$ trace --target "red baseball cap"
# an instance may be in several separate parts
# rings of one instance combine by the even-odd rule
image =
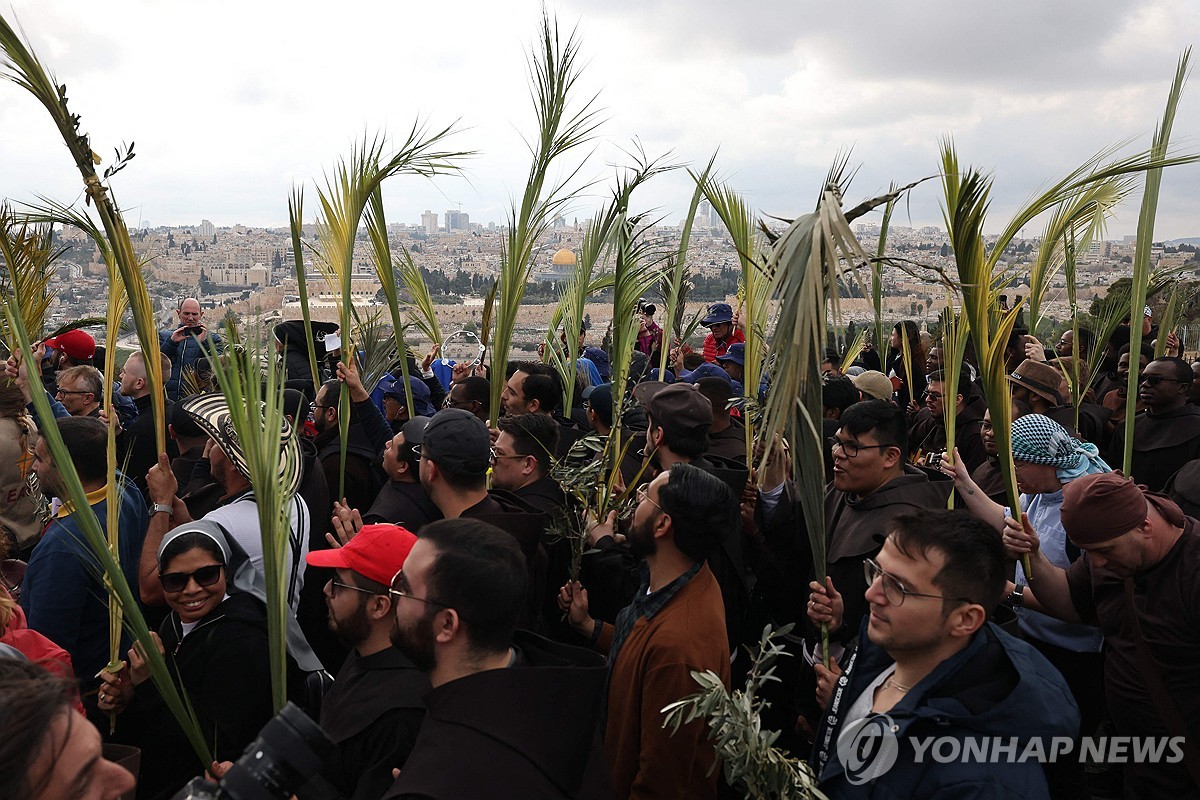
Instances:
[[[95,340],[91,335],[80,329],[72,329],[58,336],[45,340],[46,347],[61,351],[72,359],[81,360],[89,359],[94,356],[96,348]]]
[[[340,548],[309,552],[306,557],[307,563],[313,566],[349,569],[383,585],[389,585],[402,566],[417,539],[416,535],[399,525],[386,523],[364,525],[348,544]]]

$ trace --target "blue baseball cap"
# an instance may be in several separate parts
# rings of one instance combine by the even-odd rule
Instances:
[[[431,394],[428,386],[419,378],[409,375],[409,383],[413,400],[414,409],[410,411],[410,416],[421,416],[432,417],[436,412],[430,401]],[[402,403],[406,402],[404,389],[399,380],[393,376],[388,375],[381,380],[380,384],[383,388],[383,397],[391,396]]]
[[[699,380],[706,377],[713,378],[719,378],[728,383],[732,382],[729,374],[721,367],[715,364],[709,363],[704,363],[688,374],[684,381],[694,384]]]

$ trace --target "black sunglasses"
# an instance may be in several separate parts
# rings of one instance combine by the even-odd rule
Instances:
[[[1140,382],[1152,387],[1164,382],[1182,383],[1182,381],[1165,376],[1153,375],[1146,375],[1141,377]]]
[[[159,578],[164,591],[174,593],[183,591],[187,586],[190,580],[194,579],[198,586],[205,587],[213,585],[220,579],[224,565],[216,564],[203,567],[191,573],[177,572],[160,574]]]

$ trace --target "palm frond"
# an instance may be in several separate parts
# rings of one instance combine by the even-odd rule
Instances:
[[[1142,338],[1141,324],[1137,324],[1145,302],[1151,267],[1150,260],[1155,221],[1161,183],[1161,168],[1154,167],[1146,172],[1144,191],[1138,222],[1130,301],[1130,319],[1135,322],[1130,327],[1130,353],[1137,354]],[[1180,57],[1161,122],[1156,128],[1151,149],[1151,158],[1160,159],[1166,157],[1177,107],[1187,75],[1191,48],[1187,47]],[[1138,371],[1131,368],[1127,382],[1126,419],[1133,420],[1136,414]],[[1134,425],[1130,422],[1125,425],[1123,449],[1123,473],[1131,476]]]
[[[290,512],[299,478],[293,471],[300,467],[299,445],[284,414],[283,398],[284,382],[279,370],[261,368],[273,356],[273,349],[262,340],[259,326],[250,326],[250,338],[243,341],[234,325],[226,320],[227,354],[212,361],[213,373],[228,406],[231,423],[243,453],[249,478],[255,494],[263,553],[262,569],[266,587],[273,706],[277,712],[287,701],[287,621],[292,612],[288,604],[289,549],[291,526]],[[297,451],[294,458],[280,457],[288,447]]]
[[[882,274],[887,238],[890,222],[896,203],[896,197],[885,202],[876,249],[876,257],[870,263],[871,279],[871,293],[874,324],[874,345],[880,357],[886,356],[888,345],[888,337],[883,320],[883,278]],[[897,191],[893,182],[889,187],[889,193]]]
[[[500,399],[514,331],[525,289],[530,277],[537,244],[556,215],[570,199],[564,187],[577,176],[579,166],[571,170],[561,182],[547,186],[548,171],[554,162],[591,139],[599,124],[599,112],[593,108],[594,98],[577,110],[571,110],[570,101],[580,74],[578,41],[573,33],[562,41],[556,24],[543,10],[539,47],[530,57],[530,75],[538,128],[536,141],[531,144],[533,159],[520,203],[512,205],[502,250],[491,346],[491,409],[493,426],[500,410]]]
[[[699,187],[724,225],[737,251],[741,268],[741,305],[746,339],[744,349],[743,390],[746,403],[752,406],[757,403],[764,359],[768,310],[771,296],[769,277],[754,215],[745,200],[728,185],[719,183],[710,177]],[[744,416],[745,443],[748,463],[754,459],[754,426],[751,414]]]
[[[665,340],[662,344],[659,369],[665,372],[671,348],[685,344],[683,313],[687,291],[690,287],[687,254],[692,229],[699,204],[712,171],[716,156],[715,151],[704,169],[698,174],[689,168],[688,172],[694,181],[695,187],[684,222],[677,254],[669,264],[663,278],[664,320],[666,327]]]
[[[296,277],[306,344],[313,342],[313,333],[302,238],[303,234],[303,214],[304,192],[302,186],[295,186],[289,196],[288,207],[289,225]],[[315,349],[310,345],[306,347],[314,392],[321,384]]]
[[[408,250],[402,246],[400,250],[400,258],[396,265],[405,289],[413,300],[411,319],[425,337],[435,344],[440,344],[443,339],[434,304],[423,274],[412,258]]]
[[[856,334],[854,340],[851,341],[842,357],[839,367],[839,371],[843,373],[851,367],[861,354],[865,345],[868,332],[866,328],[862,328]]]
[[[166,450],[165,397],[158,339],[153,310],[140,262],[136,255],[124,220],[112,198],[110,188],[94,170],[101,159],[92,149],[89,136],[80,130],[81,117],[68,109],[66,87],[55,80],[32,51],[4,19],[0,17],[0,50],[4,51],[0,64],[0,75],[26,89],[47,109],[83,178],[86,201],[94,205],[103,225],[104,237],[99,237],[94,225],[90,225],[94,239],[106,239],[113,259],[120,271],[128,294],[151,392],[152,410],[155,420],[156,446],[160,454]],[[105,172],[106,179],[133,157],[131,145],[121,162]]]
[[[51,264],[64,250],[52,245],[52,225],[38,225],[19,217],[8,204],[0,204],[0,262],[3,262],[5,278],[0,281],[0,292],[19,308],[26,328],[40,340],[44,331],[46,315],[57,293],[50,287],[54,274]],[[0,341],[8,353],[13,352],[13,337],[4,325],[0,330]]]
[[[1102,238],[1106,221],[1114,209],[1128,194],[1136,179],[1135,175],[1118,175],[1084,186],[1080,192],[1058,204],[1053,210],[1048,221],[1033,263],[1028,272],[1030,290],[1028,295],[1029,331],[1037,333],[1041,319],[1041,308],[1051,281],[1062,269],[1066,256],[1066,238],[1071,237],[1071,246],[1076,252],[1087,249],[1091,242]]]
[[[821,362],[825,354],[826,320],[841,318],[837,288],[840,275],[845,270],[857,280],[859,266],[870,260],[854,235],[841,209],[841,189],[837,183],[828,183],[820,194],[815,210],[792,221],[780,235],[767,234],[772,243],[766,262],[772,279],[771,294],[778,299],[778,322],[774,336],[774,381],[763,408],[763,452],[759,465],[760,473],[784,439],[791,445],[792,478],[797,488],[816,573],[823,578],[826,570],[826,532],[824,514],[824,441],[820,421],[823,416]]]

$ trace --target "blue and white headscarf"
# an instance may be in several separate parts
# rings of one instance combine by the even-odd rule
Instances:
[[[1096,445],[1075,439],[1062,425],[1041,414],[1027,414],[1014,421],[1011,427],[1013,456],[1015,460],[1057,467],[1057,477],[1064,485],[1085,475],[1112,472],[1111,467],[1100,457]]]

